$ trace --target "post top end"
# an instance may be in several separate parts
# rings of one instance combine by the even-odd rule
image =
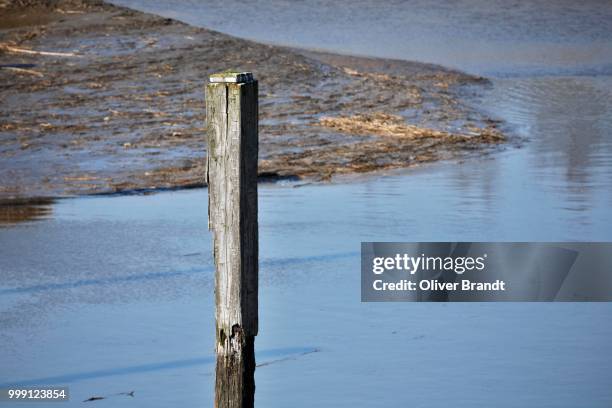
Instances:
[[[208,78],[211,83],[245,83],[250,82],[254,80],[253,74],[250,72],[241,72],[228,71],[224,72],[213,74]]]

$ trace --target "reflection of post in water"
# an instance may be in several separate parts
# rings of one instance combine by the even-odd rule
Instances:
[[[216,270],[215,285],[216,313],[216,366],[215,407],[220,408],[234,407],[239,408],[254,406],[255,383],[254,378],[255,364],[254,341],[258,328],[258,237],[257,204],[258,110],[257,92],[258,86],[251,73],[226,73],[212,75],[206,89],[208,150],[207,167],[207,178],[209,198],[209,227],[213,234],[213,247]]]

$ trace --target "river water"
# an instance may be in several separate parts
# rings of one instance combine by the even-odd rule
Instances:
[[[527,304],[369,304],[360,302],[359,241],[481,240],[504,241],[612,240],[612,3],[605,1],[563,2],[442,1],[382,2],[262,1],[255,7],[236,2],[189,1],[147,2],[131,0],[125,4],[234,34],[269,42],[439,63],[491,77],[494,86],[473,103],[506,121],[509,130],[525,139],[520,148],[510,146],[501,152],[462,162],[449,162],[326,185],[264,185],[260,186],[261,286],[260,334],[257,339],[257,404],[270,407],[355,406],[479,407],[611,407],[612,388],[608,379],[612,370],[612,305],[607,303]],[[57,202],[48,219],[0,228],[0,388],[13,383],[69,385],[73,397],[69,407],[97,394],[108,398],[90,404],[118,407],[211,406],[213,389],[214,302],[210,236],[206,230],[206,189],[141,196],[84,198]],[[136,396],[115,395],[134,390]]]

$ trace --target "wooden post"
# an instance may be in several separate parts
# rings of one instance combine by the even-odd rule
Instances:
[[[226,73],[212,75],[206,89],[208,150],[207,175],[209,206],[209,227],[213,235],[213,247],[216,270],[215,283],[216,313],[216,365],[215,408],[245,408],[254,406],[255,383],[254,379],[255,365],[254,340],[258,330],[258,246],[257,191],[258,129],[258,85],[251,73]]]

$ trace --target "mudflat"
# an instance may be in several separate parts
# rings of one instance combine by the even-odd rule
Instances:
[[[506,140],[497,122],[471,107],[464,97],[487,86],[488,80],[438,66],[413,62],[346,56],[262,44],[164,18],[100,2],[73,0],[9,1],[0,2],[0,202],[88,194],[101,194],[203,186],[206,151],[205,137],[206,125],[204,89],[209,74],[224,70],[253,71],[260,84],[260,141],[259,174],[262,179],[298,179],[329,180],[333,175],[412,166],[441,159],[480,155]]]

